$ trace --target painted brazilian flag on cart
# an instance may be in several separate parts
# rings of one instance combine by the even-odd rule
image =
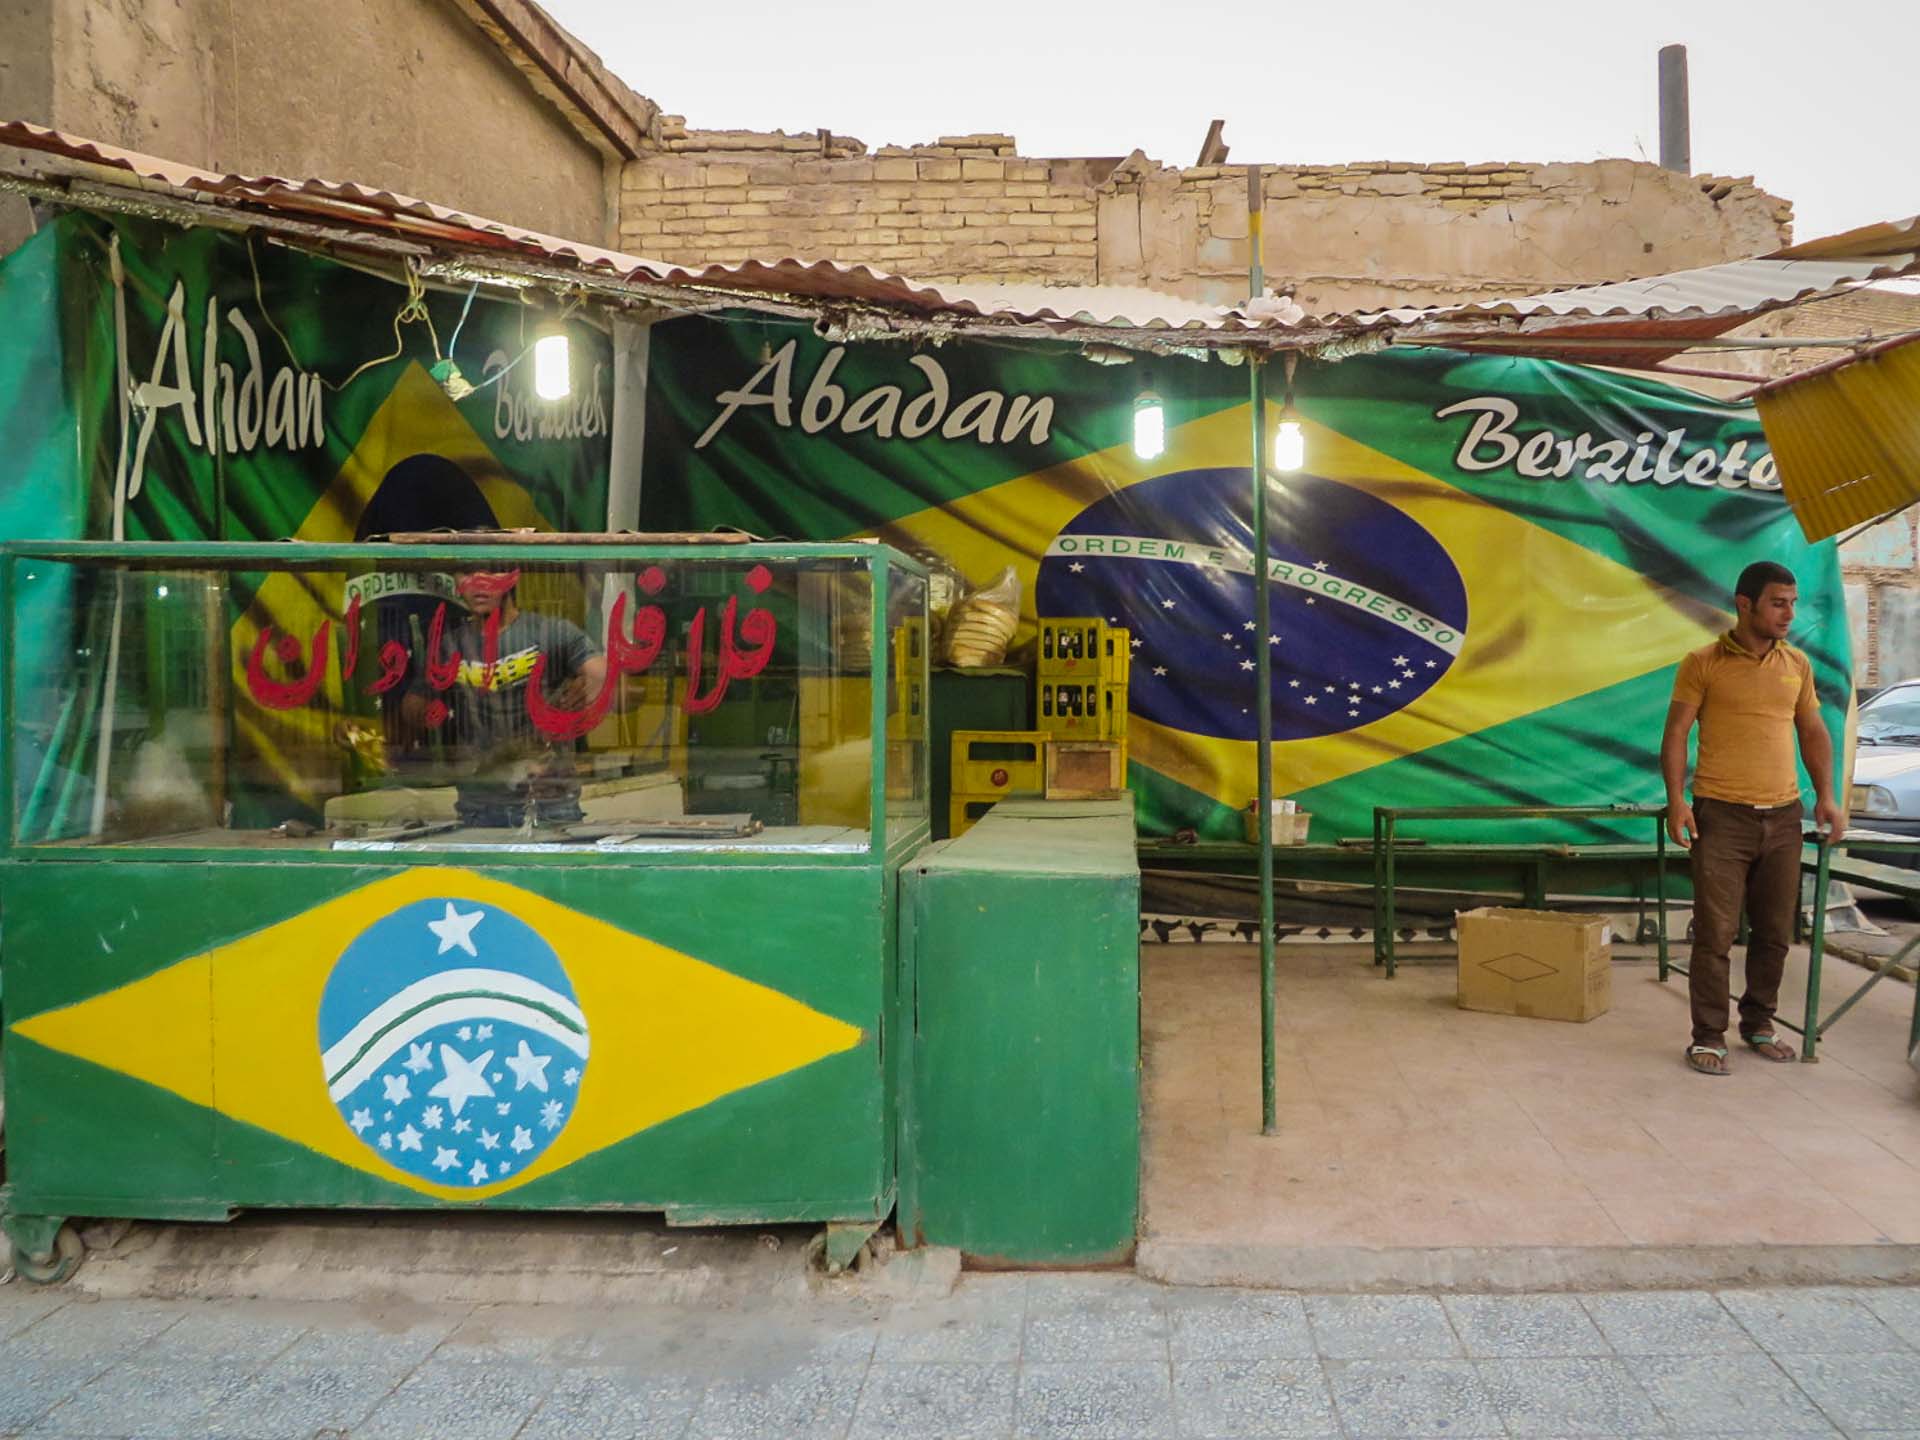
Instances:
[[[1656,753],[1676,660],[1731,624],[1731,587],[1746,562],[1772,558],[1796,570],[1802,599],[1795,640],[1810,652],[1836,734],[1850,693],[1847,632],[1834,547],[1806,545],[1781,496],[1753,409],[1713,403],[1660,383],[1554,363],[1410,350],[1300,367],[1294,389],[1308,432],[1305,470],[1269,480],[1272,692],[1276,787],[1315,814],[1314,840],[1369,834],[1373,805],[1650,802],[1662,798]],[[1012,564],[1022,581],[1024,615],[1101,615],[1132,630],[1130,773],[1145,830],[1238,836],[1235,813],[1255,791],[1252,514],[1246,369],[1213,361],[1157,359],[1096,366],[1071,349],[833,344],[796,325],[681,320],[654,327],[641,516],[649,529],[735,525],[762,535],[821,540],[868,533],[947,559],[980,584]],[[1130,447],[1134,398],[1150,387],[1168,407],[1165,453],[1145,462]]]
[[[0,351],[0,514],[10,538],[352,542],[404,530],[492,526],[598,530],[606,526],[613,368],[608,337],[588,324],[570,323],[574,393],[565,402],[538,401],[526,355],[537,319],[521,305],[407,283],[249,236],[69,212],[0,264],[0,312],[14,322]],[[243,772],[263,778],[262,803],[297,814],[314,800],[289,760],[320,712],[268,712],[249,701],[236,675],[235,737]],[[240,589],[232,621],[235,656],[246,657],[263,624],[301,635],[344,613],[344,595],[280,574],[252,594]],[[449,357],[474,389],[457,403],[431,372]],[[40,603],[56,615],[59,597],[43,585]],[[66,767],[69,786],[92,767]],[[74,753],[85,753],[86,736],[68,737]]]

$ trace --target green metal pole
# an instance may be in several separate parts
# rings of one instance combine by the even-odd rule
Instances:
[[[1383,901],[1384,859],[1382,847],[1383,820],[1381,807],[1375,806],[1373,813],[1372,856],[1373,878],[1373,963],[1378,966],[1384,963],[1383,928]]]
[[[1384,820],[1385,873],[1384,888],[1385,979],[1394,979],[1397,971],[1396,935],[1397,921],[1396,890],[1397,881],[1395,860],[1396,814],[1389,809]]]
[[[1817,1047],[1820,1025],[1818,1013],[1825,933],[1826,907],[1832,846],[1825,837],[1818,840],[1816,873],[1813,897],[1814,909],[1809,947],[1807,990],[1801,1059],[1803,1063],[1817,1063]]]
[[[1663,983],[1669,979],[1670,959],[1668,945],[1666,891],[1666,813],[1664,809],[1655,815],[1656,848],[1655,877],[1657,916],[1658,980]]]
[[[1262,1134],[1276,1135],[1275,984],[1275,910],[1273,888],[1272,800],[1273,796],[1270,655],[1270,585],[1266,469],[1264,355],[1249,350],[1254,582],[1257,795],[1259,858],[1262,1061]],[[1264,293],[1262,172],[1258,165],[1247,168],[1249,225],[1249,299],[1257,299]]]
[[[1914,1004],[1909,1034],[1909,1056],[1911,1060],[1920,1050],[1920,983],[1916,983]]]

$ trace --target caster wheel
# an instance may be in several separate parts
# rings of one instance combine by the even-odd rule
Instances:
[[[69,1279],[79,1268],[85,1253],[85,1247],[78,1234],[71,1225],[63,1225],[57,1233],[52,1254],[44,1261],[33,1259],[16,1245],[12,1249],[12,1266],[17,1275],[34,1285],[57,1285]]]

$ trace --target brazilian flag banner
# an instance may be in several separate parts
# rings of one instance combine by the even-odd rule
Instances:
[[[1,395],[35,404],[10,411],[9,445],[0,460],[0,499],[11,519],[26,497],[41,497],[13,533],[34,538],[352,541],[388,531],[461,525],[593,529],[605,527],[613,372],[609,338],[580,319],[567,322],[573,387],[566,401],[538,400],[529,352],[541,315],[521,305],[406,285],[256,237],[69,211],[0,265],[0,302],[31,323],[10,329]],[[450,358],[466,385],[440,383],[433,369]]]
[[[0,451],[0,515],[9,538],[351,542],[409,529],[510,527],[599,531],[607,526],[615,364],[609,335],[578,316],[560,322],[569,340],[570,395],[558,401],[537,396],[530,353],[542,312],[472,292],[430,290],[278,245],[261,236],[69,211],[0,264],[0,311],[9,317],[8,343],[0,349],[0,405],[8,442]],[[311,803],[290,754],[312,741],[318,713],[267,711],[250,698],[241,667],[263,629],[304,636],[345,615],[351,581],[361,577],[274,574],[254,592],[237,582],[231,613],[236,753],[243,766],[274,778],[269,804],[283,814]],[[19,627],[25,643],[107,654],[57,628],[65,600],[57,586],[42,585]],[[76,678],[97,691],[103,674]]]
[[[1304,468],[1267,477],[1275,789],[1312,813],[1314,841],[1369,834],[1374,805],[1658,803],[1660,732],[1679,656],[1730,627],[1736,575],[1754,559],[1778,560],[1798,575],[1801,601],[1794,641],[1810,653],[1830,727],[1840,735],[1851,699],[1848,635],[1835,547],[1805,543],[1781,494],[1756,412],[1642,378],[1549,362],[1410,349],[1298,367],[1293,396],[1307,436]],[[1012,567],[1022,583],[1023,643],[1036,616],[1101,616],[1132,632],[1128,758],[1143,830],[1235,838],[1256,785],[1251,471],[1247,370],[1215,360],[1152,358],[1103,365],[1066,346],[840,344],[796,323],[695,318],[656,324],[651,335],[641,515],[648,530],[736,526],[763,536],[822,541],[869,534],[951,563],[978,585]],[[1165,451],[1145,460],[1133,448],[1135,402],[1149,391],[1165,410]]]

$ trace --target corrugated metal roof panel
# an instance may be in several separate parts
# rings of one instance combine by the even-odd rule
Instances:
[[[1031,284],[930,285],[861,264],[788,257],[688,267],[567,240],[445,207],[386,189],[330,180],[222,174],[200,170],[22,122],[0,123],[0,142],[110,168],[177,191],[275,211],[379,226],[422,238],[489,245],[623,279],[771,292],[827,302],[864,303],[935,313],[971,314],[1023,323],[1061,322],[1119,328],[1238,331],[1259,328],[1236,312],[1139,287],[1060,287]]]
[[[1755,398],[1785,494],[1809,540],[1823,539],[1920,500],[1920,339],[1888,345],[1876,354],[1762,388]]]
[[[1489,316],[1510,317],[1532,322],[1520,330],[1545,328],[1555,320],[1573,318],[1700,319],[1732,316],[1743,318],[1869,281],[1920,271],[1920,254],[1910,250],[1823,260],[1786,260],[1764,257],[1606,284],[1430,310],[1381,312],[1400,323],[1439,322]]]
[[[259,211],[396,234],[430,246],[488,252],[626,282],[767,299],[790,299],[813,306],[864,305],[969,328],[968,320],[1020,325],[1085,339],[1089,330],[1119,341],[1167,344],[1169,332],[1219,346],[1260,339],[1278,348],[1317,344],[1386,329],[1402,340],[1608,364],[1642,364],[1674,354],[1762,313],[1870,280],[1920,272],[1920,218],[1866,227],[1755,259],[1608,284],[1456,306],[1390,309],[1309,318],[1287,303],[1221,308],[1142,288],[925,283],[860,264],[786,257],[689,267],[574,242],[444,207],[381,188],[328,180],[215,174],[21,122],[0,123],[0,142],[111,170],[140,185]]]

